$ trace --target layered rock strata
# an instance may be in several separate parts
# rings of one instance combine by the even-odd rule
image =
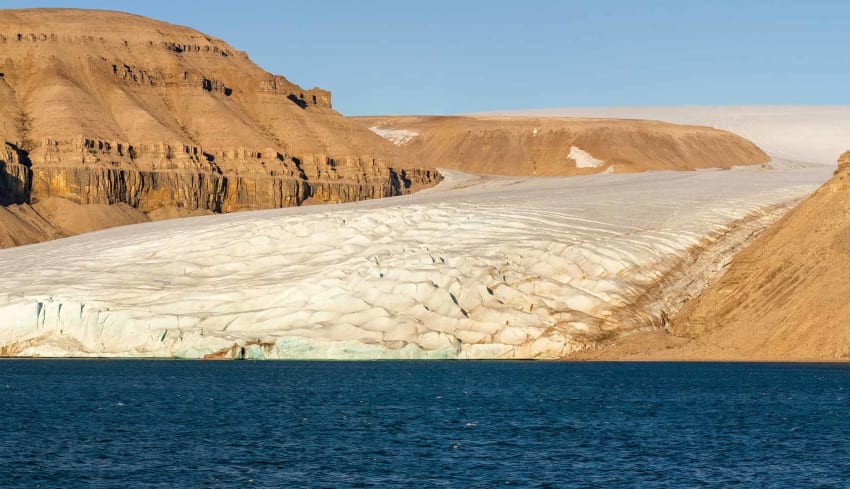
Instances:
[[[238,148],[213,154],[195,146],[162,144],[143,146],[79,138],[64,145],[49,139],[31,153],[32,166],[12,164],[6,174],[8,187],[22,189],[15,203],[60,197],[82,204],[105,204],[126,203],[145,212],[167,207],[208,210],[222,212],[296,206],[310,199],[331,203],[344,202],[404,194],[432,183],[439,178],[435,170],[415,168],[395,170],[383,160],[364,161],[356,158],[335,159],[321,155],[311,155],[305,159],[285,157],[271,148],[259,152]],[[215,159],[228,162],[227,170],[214,163]]]

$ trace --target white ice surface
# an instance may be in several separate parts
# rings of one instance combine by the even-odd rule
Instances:
[[[589,153],[576,146],[571,146],[570,151],[567,157],[574,160],[577,168],[596,168],[604,164],[605,162],[594,157]]]
[[[835,165],[838,156],[850,147],[850,106],[718,106],[660,107],[599,107],[536,109],[490,112],[483,115],[506,115],[548,117],[592,117],[664,120],[668,122],[711,126],[736,133],[752,141],[770,154],[774,159],[831,165]]]
[[[0,353],[37,356],[135,356],[198,357],[218,351],[244,351],[251,358],[476,358],[559,357],[582,346],[580,338],[620,327],[621,315],[663,276],[688,260],[688,250],[729,229],[730,223],[806,195],[829,177],[829,167],[803,169],[669,172],[562,178],[478,177],[448,171],[441,186],[408,196],[349,204],[250,212],[165,221],[122,227],[0,252]],[[629,318],[657,322],[658,312],[637,310]]]
[[[398,146],[403,145],[409,142],[419,135],[417,132],[403,129],[388,129],[375,126],[369,128],[371,131]]]

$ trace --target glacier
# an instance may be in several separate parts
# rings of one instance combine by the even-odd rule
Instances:
[[[259,211],[154,222],[105,230],[55,241],[1,250],[0,355],[44,357],[130,357],[319,359],[386,358],[561,358],[612,336],[665,326],[666,318],[717,274],[740,246],[831,176],[831,167],[773,169],[746,168],[727,171],[655,172],[556,178],[476,176],[445,170],[441,185],[412,195],[347,204]]]

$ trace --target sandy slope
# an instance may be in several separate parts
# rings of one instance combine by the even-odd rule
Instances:
[[[37,213],[30,205],[20,205],[0,206],[0,249],[34,243],[66,236],[65,234]]]
[[[846,149],[850,140],[850,106],[687,106],[661,107],[602,107],[535,109],[492,112],[487,115],[542,117],[599,117],[660,120],[674,123],[704,125],[730,131],[749,139],[766,151],[775,159],[808,162],[833,165],[840,154]]]
[[[784,206],[807,194],[828,176],[828,168],[668,172],[562,178],[471,177],[456,173],[440,187],[410,196],[324,208],[311,207],[157,222],[113,229],[62,240],[0,251],[5,285],[0,295],[0,353],[17,355],[200,356],[238,356],[244,346],[247,356],[279,358],[398,358],[421,357],[497,358],[558,357],[637,328],[657,326],[711,275],[745,238],[782,214]]]
[[[672,328],[673,337],[661,334],[647,334],[624,340],[610,351],[598,353],[603,358],[762,360],[850,360],[850,282],[847,277],[850,266],[850,152],[847,152],[835,177],[734,258],[725,274],[696,300],[688,304],[675,319]]]
[[[113,205],[97,204],[81,205],[66,199],[58,198],[48,198],[32,205],[22,204],[7,206],[0,206],[0,249],[36,243],[108,228],[159,220],[212,214],[210,210],[198,209],[182,209],[170,207],[158,209],[146,214],[123,203]]]
[[[0,206],[0,248],[12,247],[75,235],[101,229],[151,221],[147,215],[125,204],[109,205],[81,205],[62,198],[49,198],[32,205],[22,204],[7,206]]]
[[[621,173],[663,169],[680,170],[707,168],[729,168],[733,166],[765,163],[770,159],[762,150],[740,136],[713,128],[643,120],[548,118],[525,117],[386,116],[350,118],[397,145],[421,166],[427,163],[473,173],[550,176],[581,175],[603,172]]]

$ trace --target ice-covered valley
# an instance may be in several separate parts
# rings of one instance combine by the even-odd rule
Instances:
[[[0,355],[297,358],[558,358],[604,339],[641,328],[662,327],[667,317],[711,277],[746,238],[779,216],[790,205],[828,179],[831,168],[815,167],[797,169],[604,174],[567,178],[477,177],[449,171],[440,186],[413,195],[358,203],[199,217],[115,228],[70,238],[0,251]]]

